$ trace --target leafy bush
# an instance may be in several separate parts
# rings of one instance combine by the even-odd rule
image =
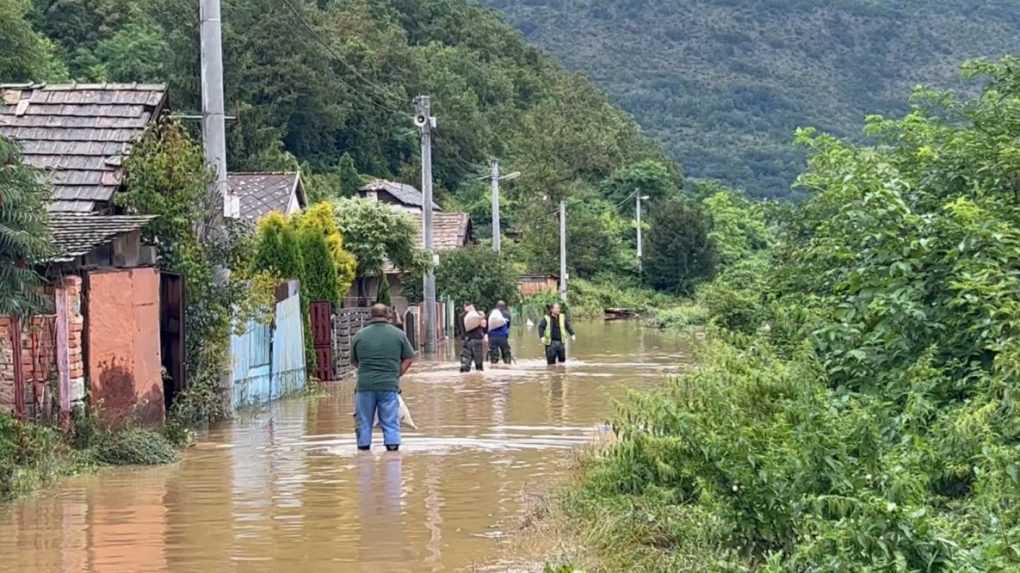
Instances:
[[[679,305],[656,311],[654,316],[649,321],[650,325],[663,330],[682,330],[706,325],[708,321],[708,311],[704,306],[694,303]]]
[[[576,279],[569,282],[569,302],[574,315],[587,318],[602,317],[606,308],[624,308],[633,310],[639,313],[648,313],[677,304],[678,299],[668,294],[655,291],[642,286],[634,280],[629,280],[623,277],[602,275],[591,280]]]
[[[1015,295],[1020,289],[1020,151],[1014,109],[1020,109],[1020,68],[1014,58],[998,64],[974,64],[990,80],[982,96],[963,103],[948,95],[921,90],[914,111],[902,120],[871,119],[870,132],[884,145],[868,149],[804,131],[800,137],[812,150],[811,166],[800,181],[816,193],[789,218],[773,251],[740,259],[697,293],[716,329],[697,369],[657,393],[633,397],[616,420],[617,442],[585,464],[580,483],[566,496],[565,507],[608,570],[663,571],[1010,571],[1020,569],[1020,416],[1012,398],[1020,375],[1020,309]]]
[[[519,296],[518,277],[508,259],[494,252],[489,247],[477,245],[443,253],[440,258],[440,264],[436,271],[437,292],[442,296],[449,297],[459,304],[470,303],[484,309],[492,309],[500,299],[511,305],[516,303]]]
[[[97,445],[95,452],[96,459],[101,462],[112,465],[155,465],[172,463],[177,461],[177,452],[173,444],[163,434],[136,428],[129,428],[104,436]]]

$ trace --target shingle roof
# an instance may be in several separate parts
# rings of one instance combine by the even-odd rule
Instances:
[[[55,213],[50,215],[50,224],[55,252],[50,260],[52,262],[68,262],[87,254],[97,247],[109,243],[119,235],[142,229],[155,216],[117,216],[59,213]]]
[[[470,218],[467,213],[455,212],[433,212],[433,247],[435,251],[440,252],[463,247],[468,241],[470,237]],[[416,236],[416,246],[420,249],[424,248],[424,241],[422,233],[423,227],[423,216],[419,213],[413,213],[412,216],[415,221],[418,232]]]
[[[159,114],[166,102],[166,86],[161,84],[76,84],[56,85],[34,84],[0,84],[0,135],[19,143],[26,164],[48,171],[54,194],[48,209],[58,212],[91,212],[108,205],[121,182],[123,160],[133,143]]]
[[[232,192],[236,193],[240,199],[240,213],[241,217],[252,221],[256,221],[268,213],[275,211],[286,213],[293,194],[297,193],[299,204],[303,204],[304,200],[299,173],[295,172],[279,172],[275,173],[228,173],[228,185]]]
[[[412,186],[396,182],[380,179],[375,179],[360,188],[361,192],[376,191],[383,191],[389,194],[396,200],[404,205],[412,207],[423,207],[424,201],[422,192]],[[433,208],[437,210],[441,208],[433,200]]]
[[[433,217],[433,247],[436,252],[443,252],[463,247],[471,240],[471,221],[468,213],[452,212],[434,212]],[[423,226],[423,216],[419,213],[412,213],[411,216],[415,222],[417,232],[415,236],[415,244],[418,249],[424,249]],[[393,274],[399,271],[388,262],[384,267],[385,274]]]

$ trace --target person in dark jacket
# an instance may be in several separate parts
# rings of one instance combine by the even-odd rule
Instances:
[[[511,364],[512,360],[511,349],[509,342],[509,337],[511,322],[511,314],[507,306],[506,302],[501,300],[497,304],[495,309],[489,319],[489,333],[490,360],[493,365],[497,365],[502,357],[504,364]],[[506,322],[498,327],[494,327],[493,317],[497,311],[501,315]]]
[[[539,324],[539,335],[545,347],[547,364],[565,363],[566,357],[565,339],[568,334],[575,341],[576,336],[569,319],[562,313],[560,303],[551,305],[547,314]]]
[[[465,313],[464,320],[465,331],[463,348],[461,354],[461,372],[471,372],[472,362],[477,370],[481,372],[484,368],[484,345],[486,334],[486,324],[485,315],[479,312],[470,304],[464,304]]]

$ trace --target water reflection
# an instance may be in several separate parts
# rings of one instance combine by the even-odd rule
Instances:
[[[325,398],[288,401],[216,428],[176,466],[143,470],[115,470],[68,481],[52,491],[0,508],[0,571],[118,572],[129,571],[453,571],[468,570],[500,556],[501,544],[520,513],[522,493],[543,490],[558,479],[571,460],[571,449],[590,440],[595,426],[612,412],[612,402],[633,388],[650,388],[679,367],[685,342],[632,324],[581,324],[566,367],[547,368],[535,332],[518,331],[514,344],[519,363],[463,377],[453,362],[419,365],[403,388],[420,430],[407,433],[400,453],[357,453],[354,442],[351,385],[341,385]]]

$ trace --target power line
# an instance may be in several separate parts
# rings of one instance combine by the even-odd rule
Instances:
[[[409,118],[413,117],[402,107],[407,103],[404,98],[377,84],[366,77],[356,68],[347,62],[342,56],[337,53],[332,45],[320,37],[320,33],[307,20],[302,12],[289,0],[282,0],[298,22],[311,36],[314,41],[325,49],[333,59],[344,66],[349,72],[360,80],[365,86],[370,87],[377,91],[376,96],[384,96],[390,98],[394,103],[389,105],[384,98],[377,101],[370,99],[366,100],[381,110],[401,115]],[[358,91],[357,87],[345,82],[339,80],[353,90]],[[364,92],[371,97],[369,92]],[[395,106],[399,102],[400,107]]]

